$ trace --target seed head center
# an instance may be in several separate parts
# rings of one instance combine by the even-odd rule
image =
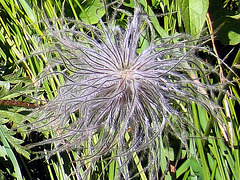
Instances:
[[[125,80],[130,80],[134,79],[134,71],[132,70],[126,69],[122,71],[120,71],[120,77]]]

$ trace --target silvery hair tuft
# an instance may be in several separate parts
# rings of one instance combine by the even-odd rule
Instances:
[[[204,76],[212,71],[211,66],[196,56],[196,51],[201,50],[202,46],[198,44],[187,35],[179,34],[165,38],[160,38],[154,33],[154,29],[148,17],[144,15],[140,8],[136,7],[133,15],[129,16],[125,25],[119,25],[115,19],[105,24],[100,18],[100,23],[96,26],[73,20],[60,20],[62,28],[58,29],[53,21],[46,22],[48,28],[46,36],[53,40],[47,47],[46,54],[52,55],[56,58],[49,59],[49,64],[52,68],[59,66],[64,69],[60,73],[65,75],[65,83],[59,87],[57,96],[32,114],[37,115],[37,121],[31,125],[33,129],[42,130],[49,128],[56,132],[56,136],[41,142],[34,144],[28,147],[46,144],[56,143],[57,147],[49,151],[50,155],[60,151],[75,149],[79,150],[88,149],[89,154],[81,158],[96,158],[114,150],[119,163],[122,167],[130,161],[132,153],[149,150],[149,160],[154,166],[149,165],[149,169],[159,167],[157,155],[160,151],[159,146],[163,141],[163,137],[170,133],[180,140],[186,149],[188,133],[194,128],[192,121],[191,104],[195,103],[206,109],[210,114],[214,114],[217,108],[207,92],[216,89],[204,82]],[[48,66],[41,76],[47,76]],[[128,174],[123,170],[124,178]]]

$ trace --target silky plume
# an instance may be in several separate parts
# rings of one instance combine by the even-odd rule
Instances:
[[[100,19],[98,26],[85,24],[85,23],[73,20],[60,19],[61,28],[58,27],[57,23],[46,20],[47,31],[46,35],[51,41],[42,52],[55,58],[48,59],[48,64],[40,79],[44,79],[52,74],[47,71],[57,66],[61,67],[63,71],[53,72],[64,75],[66,81],[58,90],[58,95],[52,100],[31,114],[37,117],[36,122],[29,124],[32,130],[42,131],[50,129],[57,135],[43,141],[29,145],[28,148],[46,144],[55,144],[54,148],[48,151],[48,155],[67,150],[88,150],[88,154],[82,156],[79,160],[89,158],[93,161],[102,156],[114,151],[120,168],[120,172],[125,179],[131,178],[127,165],[133,157],[132,153],[147,152],[149,164],[146,166],[150,179],[154,179],[154,175],[160,167],[159,158],[160,149],[166,135],[171,134],[181,141],[183,147],[188,149],[187,139],[190,132],[195,130],[192,120],[191,104],[195,103],[205,109],[210,115],[217,116],[218,107],[213,100],[210,92],[215,91],[218,87],[209,85],[206,76],[214,72],[214,68],[196,56],[196,51],[205,51],[214,56],[214,54],[204,48],[201,43],[184,34],[178,34],[164,38],[158,37],[148,16],[142,14],[141,8],[136,7],[133,14],[128,16],[126,25],[118,25],[115,17],[106,23]],[[74,121],[70,116],[75,115]]]

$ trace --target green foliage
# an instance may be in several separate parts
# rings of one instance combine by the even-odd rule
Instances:
[[[206,14],[208,10],[209,4],[209,0],[180,0],[179,3],[180,8],[182,17],[186,32],[194,37],[199,37],[204,25],[206,18]]]
[[[214,23],[214,28],[218,31],[217,34],[217,39],[219,39],[223,45],[235,45],[240,43],[240,29],[239,31],[240,22],[239,13],[240,15],[239,1],[235,1],[231,0],[233,1],[226,1],[225,4],[216,4],[211,6],[213,7],[210,7],[211,16],[212,20]]]
[[[82,22],[90,24],[94,24],[98,23],[100,17],[101,18],[105,13],[104,2],[100,0],[89,0],[91,1],[86,1],[86,4],[85,2],[84,7],[80,7],[82,6],[76,1],[74,1],[78,4],[82,11],[80,15],[79,16]]]
[[[223,122],[217,123],[215,118],[210,116],[202,107],[192,103],[193,117],[192,122],[195,128],[188,136],[189,150],[184,149],[179,143],[178,139],[166,136],[166,141],[158,143],[161,151],[158,155],[160,160],[159,180],[162,175],[166,179],[187,179],[191,178],[202,179],[240,179],[240,153],[239,117],[237,113],[240,103],[239,89],[240,85],[238,76],[240,60],[240,52],[239,47],[240,37],[239,0],[218,1],[212,0],[187,0],[183,1],[173,0],[150,1],[140,0],[145,13],[150,16],[151,22],[156,32],[156,36],[165,38],[183,32],[199,37],[206,28],[212,33],[210,29],[211,23],[216,31],[216,38],[224,45],[235,45],[236,52],[231,53],[232,61],[227,62],[231,69],[221,64],[226,75],[226,81],[232,81],[234,85],[226,84],[223,89],[229,92],[217,94],[218,102],[223,107],[222,114]],[[9,0],[1,0],[0,6],[0,99],[8,100],[12,99],[27,102],[35,102],[36,98],[44,101],[53,99],[56,95],[58,87],[64,83],[64,76],[54,74],[49,78],[41,79],[42,85],[40,94],[35,93],[38,88],[36,80],[48,62],[48,57],[44,53],[29,57],[30,53],[40,51],[38,44],[47,45],[52,39],[46,39],[44,35],[47,27],[41,23],[46,18],[55,19],[61,29],[61,23],[57,20],[63,15],[72,19],[81,20],[87,23],[98,25],[98,17],[105,17],[106,13],[103,1],[98,0],[86,1],[65,0],[65,8],[61,8],[63,1],[39,1],[35,0],[29,1],[21,0],[17,1]],[[80,152],[71,149],[66,152],[58,153],[49,159],[45,158],[37,160],[37,169],[28,160],[39,157],[23,146],[51,136],[55,133],[49,130],[41,134],[35,133],[29,134],[24,127],[15,130],[27,117],[30,110],[24,107],[14,107],[0,105],[0,137],[1,179],[7,178],[30,179],[67,179],[70,175],[70,179],[80,179],[84,177],[88,179],[114,179],[119,173],[119,166],[114,157],[116,153],[107,154],[94,163],[87,159],[81,162],[76,161],[83,155],[88,153],[86,149]],[[136,173],[136,179],[148,179],[147,174],[144,170],[144,158],[141,153],[135,152],[132,167]],[[134,0],[123,2],[123,8],[134,10]],[[202,55],[215,66],[219,65],[214,57]],[[207,76],[209,82],[220,83],[218,78],[211,76]],[[126,21],[124,11],[118,21]],[[92,167],[87,176],[83,173],[88,167]],[[207,20],[206,16],[208,12],[212,21]],[[169,169],[170,163],[173,170]],[[28,121],[34,122],[34,118]],[[50,149],[46,145],[45,150]],[[60,66],[55,68],[61,70]],[[165,143],[170,144],[168,148]],[[126,140],[129,140],[126,133]],[[162,12],[165,16],[160,16]],[[220,53],[222,49],[217,49]]]

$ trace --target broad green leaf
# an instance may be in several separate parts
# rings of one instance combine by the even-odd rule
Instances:
[[[181,13],[182,17],[186,32],[192,35],[193,36],[198,37],[200,34],[202,30],[204,23],[205,23],[206,15],[209,5],[209,0],[179,0],[179,4],[181,11]]]
[[[223,44],[228,45],[235,45],[239,43],[240,43],[240,19],[228,18],[223,18],[223,21],[222,26],[217,33],[217,37]]]
[[[190,158],[190,162],[189,163],[190,167],[193,171],[195,175],[197,175],[199,180],[204,180],[203,168],[199,163],[198,161],[197,163],[197,160],[193,158]]]
[[[212,22],[213,22],[214,29],[216,32],[216,39],[220,40],[221,43],[225,45],[235,45],[239,43],[240,43],[240,18],[239,20],[240,14],[236,14],[236,12],[232,10],[220,8],[218,10],[214,11],[210,14]]]
[[[104,4],[103,1],[99,0],[95,0],[93,1],[87,1],[91,3],[89,3],[87,8],[82,12],[81,12],[80,16],[81,20],[85,23],[92,24],[96,24],[99,20],[99,18],[103,16],[105,12]]]

